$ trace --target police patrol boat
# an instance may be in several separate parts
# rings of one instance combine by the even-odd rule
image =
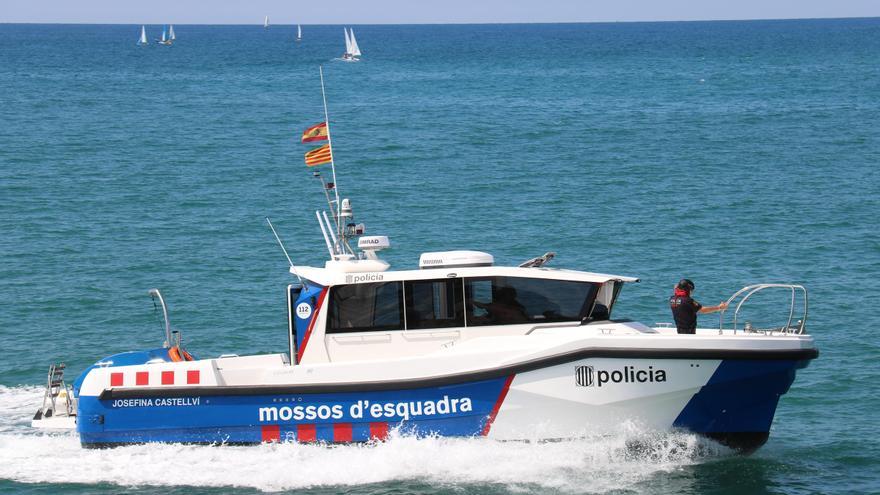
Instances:
[[[807,291],[799,285],[763,284],[743,288],[728,299],[733,318],[722,312],[718,328],[699,328],[695,335],[677,335],[675,328],[654,328],[612,315],[622,289],[638,278],[547,267],[553,252],[514,266],[497,266],[491,254],[475,251],[424,252],[413,269],[393,270],[379,254],[391,244],[386,236],[366,236],[363,224],[355,223],[350,200],[339,197],[325,101],[325,122],[308,130],[303,142],[327,140],[327,154],[312,161],[329,160],[333,183],[318,174],[329,210],[315,213],[329,257],[323,267],[289,265],[294,281],[286,288],[287,352],[246,356],[232,354],[198,359],[181,347],[179,334],[171,330],[166,305],[158,290],[150,291],[163,310],[165,325],[164,346],[105,357],[84,371],[70,386],[64,383],[63,366],[50,368],[45,398],[33,421],[34,427],[75,428],[84,448],[153,442],[244,444],[279,441],[358,442],[385,439],[391,430],[414,435],[484,437],[500,440],[550,440],[608,433],[627,421],[651,430],[680,429],[701,434],[747,452],[766,442],[778,402],[793,383],[796,372],[819,355],[813,338],[806,333]],[[791,307],[783,326],[759,329],[740,321],[742,307],[756,294],[769,289],[791,292]]]

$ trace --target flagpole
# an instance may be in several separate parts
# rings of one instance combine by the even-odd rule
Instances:
[[[321,83],[322,94],[325,116],[325,123],[327,131],[328,144],[328,148],[330,152],[332,174],[334,186],[334,194],[337,211],[333,212],[337,230],[337,238],[342,239],[342,231],[340,221],[341,205],[338,190],[338,186],[332,149],[332,143],[328,110],[324,85],[323,72],[323,67],[319,66],[320,79]],[[341,251],[341,245],[336,245],[337,251]]]

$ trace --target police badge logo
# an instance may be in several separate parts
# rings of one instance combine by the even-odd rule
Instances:
[[[594,367],[587,365],[582,366],[577,366],[575,369],[575,381],[577,386],[586,387],[593,386]]]

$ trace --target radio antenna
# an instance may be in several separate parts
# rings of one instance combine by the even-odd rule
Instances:
[[[292,272],[303,286],[307,286],[307,285],[297,272],[295,266],[292,261],[287,252],[276,230],[268,217],[265,218],[272,231],[275,238],[283,252],[288,262]]]
[[[319,70],[324,110],[327,135],[328,147],[330,151],[332,178],[334,186],[335,207],[332,212],[333,219],[336,225],[337,235],[339,238],[343,238],[343,231],[341,223],[341,208],[338,185],[332,147],[332,139],[330,129],[330,123],[325,90],[324,86],[323,67],[319,65]],[[340,248],[338,254],[343,254],[344,250]],[[338,246],[334,246],[336,249]]]

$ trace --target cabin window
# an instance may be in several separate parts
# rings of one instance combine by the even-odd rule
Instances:
[[[406,326],[408,330],[437,328],[458,327],[464,326],[464,319],[462,285],[462,279],[450,279],[405,281],[406,309]]]
[[[598,291],[592,311],[589,315],[592,321],[611,320],[611,312],[623,285],[622,281],[608,281]]]
[[[402,330],[403,326],[401,282],[387,282],[385,283],[371,283],[344,285],[332,287],[330,291],[329,323],[327,329],[327,333],[338,333],[372,331]]]
[[[488,277],[484,278],[465,279],[465,290],[467,322],[468,326],[544,323],[582,320],[592,307],[598,288],[598,284],[571,281],[512,277]]]

